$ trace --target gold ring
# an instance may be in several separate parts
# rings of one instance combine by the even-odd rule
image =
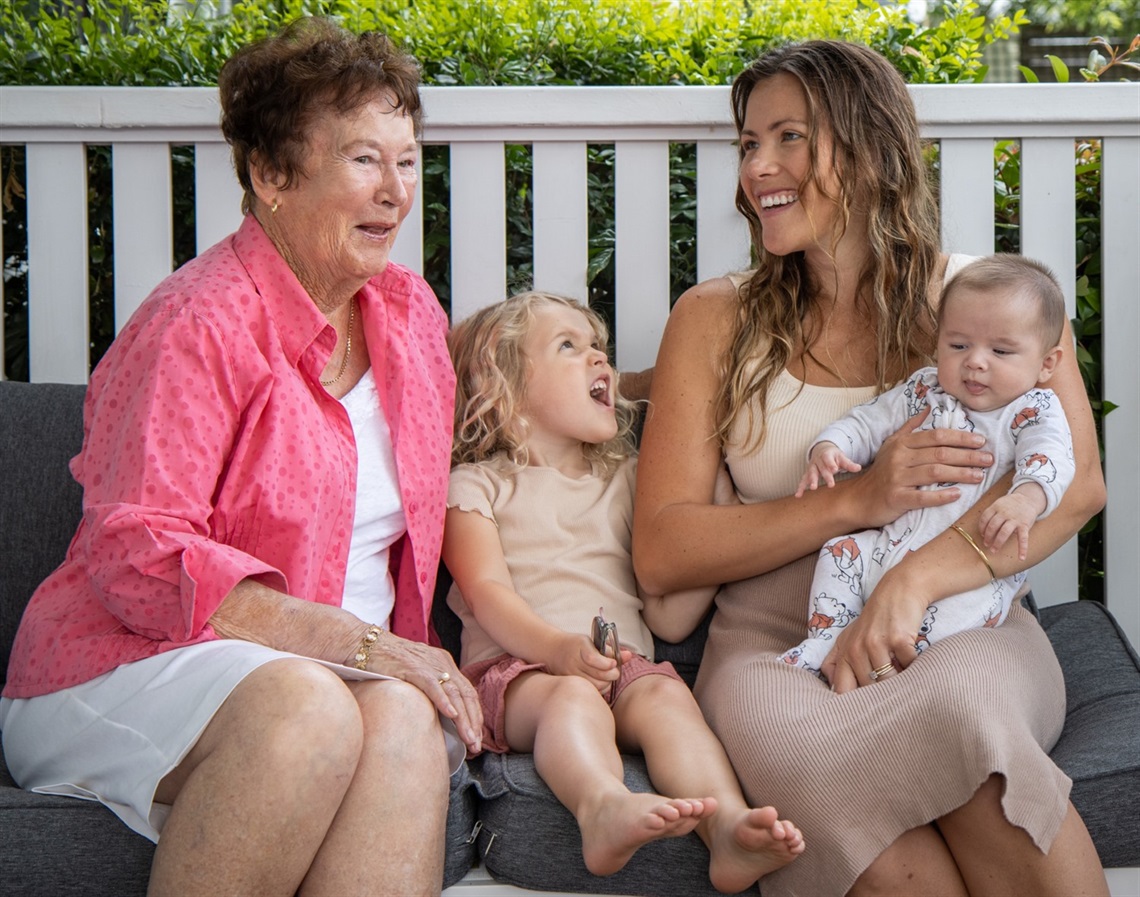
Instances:
[[[442,686],[447,682],[450,681],[450,673],[444,672],[438,679],[439,684]]]
[[[894,667],[892,662],[888,662],[872,670],[869,675],[871,681],[876,682],[881,678],[885,677],[887,673],[893,671]]]

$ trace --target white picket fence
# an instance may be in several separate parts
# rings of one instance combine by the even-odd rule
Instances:
[[[669,309],[669,144],[697,144],[698,277],[702,279],[742,268],[748,261],[748,231],[733,206],[736,164],[726,87],[618,88],[536,88],[425,88],[425,143],[449,145],[451,173],[451,217],[453,316],[457,319],[506,295],[505,150],[510,143],[533,147],[534,286],[585,298],[587,259],[587,144],[613,144],[615,154],[616,304],[617,362],[625,370],[651,366]],[[1075,307],[1074,140],[1103,139],[1102,222],[1103,244],[1104,396],[1118,406],[1105,420],[1105,462],[1109,493],[1106,524],[1108,603],[1134,643],[1140,646],[1140,466],[1136,463],[1140,434],[1140,84],[941,85],[911,87],[925,136],[940,140],[944,249],[981,255],[994,251],[993,156],[995,139],[1021,140],[1021,252],[1047,262],[1060,276],[1071,313]],[[204,248],[237,228],[240,194],[219,129],[216,91],[202,88],[0,87],[0,143],[26,145],[29,259],[29,348],[33,381],[86,382],[88,371],[87,199],[85,144],[111,144],[113,151],[115,318],[119,327],[172,265],[171,145],[192,144],[195,148],[197,245]],[[1032,573],[1035,594],[1044,605],[1070,600],[1076,595],[1076,540]],[[422,269],[422,204],[418,201],[401,231],[395,258],[417,270]]]

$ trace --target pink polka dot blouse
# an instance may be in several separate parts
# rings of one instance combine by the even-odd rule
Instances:
[[[85,402],[83,444],[70,469],[84,490],[83,517],[63,564],[39,587],[28,605],[14,644],[4,694],[12,698],[37,696],[86,681],[122,664],[217,637],[208,620],[237,582],[250,576],[300,599],[340,606],[356,493],[356,447],[347,413],[318,381],[336,343],[335,331],[311,300],[254,218],[249,215],[239,230],[166,278],[136,312],[92,375]],[[392,263],[359,292],[361,316],[381,403],[392,435],[408,532],[391,550],[391,571],[397,590],[391,628],[401,636],[427,642],[448,483],[454,377],[445,342],[447,320],[428,284],[408,270]]]

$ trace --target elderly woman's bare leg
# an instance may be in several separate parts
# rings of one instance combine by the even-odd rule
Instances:
[[[930,897],[966,897],[967,891],[961,875],[947,845],[936,828],[930,825],[923,825],[905,832],[878,857],[859,877],[848,893],[849,897],[896,897],[901,894],[921,894]]]
[[[442,887],[446,818],[449,793],[448,761],[437,710],[421,690],[411,685],[394,681],[366,681],[348,683],[359,703],[364,725],[364,744],[355,775],[301,890],[301,895],[364,895],[369,894],[438,895]]]
[[[184,761],[160,783],[155,800],[174,804],[157,845],[148,894],[185,896],[226,894],[293,895],[305,876],[352,781],[363,742],[360,713],[351,692],[333,672],[303,660],[274,660],[251,673],[229,695]]]
[[[1005,780],[1001,775],[992,775],[966,804],[937,822],[954,856],[963,858],[959,864],[970,892],[995,896],[1029,894],[1074,897],[1106,897],[1109,893],[1099,858],[1082,820],[1070,802],[1066,817],[1048,852],[1042,854],[1025,831],[1006,821],[1000,802]]]

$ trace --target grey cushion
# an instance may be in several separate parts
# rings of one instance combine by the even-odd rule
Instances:
[[[0,674],[5,677],[12,643],[21,615],[34,589],[63,559],[81,514],[81,489],[71,477],[67,464],[79,450],[82,438],[82,403],[86,388],[80,385],[34,384],[0,381],[0,566]]]
[[[451,790],[448,810],[445,843],[444,888],[463,878],[475,863],[476,853],[475,833],[476,829],[478,796],[468,767],[465,763],[451,778]]]
[[[145,894],[155,845],[131,830],[99,803],[71,798],[32,794],[16,787],[0,757],[0,889],[4,894],[37,897],[48,894],[81,897],[126,897]]]
[[[0,668],[5,679],[12,642],[22,613],[34,589],[62,560],[81,516],[81,490],[71,477],[67,465],[81,447],[84,386],[0,381]],[[15,786],[0,752],[0,889],[6,894],[80,894],[116,896],[145,893],[154,846],[134,833],[100,804],[76,799],[32,794]],[[452,779],[446,838],[445,887],[464,877],[474,861],[475,846],[470,836],[476,820],[476,791],[465,766]]]
[[[16,787],[0,755],[0,891],[6,895],[75,895],[79,897],[126,897],[145,894],[154,850],[154,844],[133,832],[101,804],[72,798],[35,794]],[[477,796],[466,765],[451,778],[451,796],[447,819],[444,888],[460,880],[473,865],[476,846],[471,837],[475,824]]]
[[[719,894],[708,881],[709,853],[696,834],[653,842],[640,849],[621,872],[603,878],[591,874],[583,863],[579,831],[573,816],[558,801],[536,773],[531,754],[485,755],[470,764],[481,796],[479,815],[482,826],[477,840],[483,864],[494,878],[520,887],[597,894],[645,895],[649,897],[712,897]],[[623,755],[625,785],[635,792],[653,791],[642,757]]]
[[[1105,866],[1140,866],[1140,816],[1134,811],[1140,800],[1140,667],[1135,653],[1104,606],[1093,602],[1075,602],[1040,610],[1040,617],[1060,660],[1066,681],[1068,713],[1065,729],[1051,756],[1074,780],[1072,801],[1083,817]],[[617,875],[602,879],[592,875],[583,866],[576,823],[536,774],[531,755],[484,756],[471,765],[481,795],[479,848],[486,868],[497,879],[522,887],[605,894],[658,895],[715,894],[707,882],[708,853],[695,835],[648,845]],[[675,663],[685,676],[695,671],[707,631],[707,622],[679,646],[656,642],[657,656]],[[643,759],[623,754],[626,784],[633,790],[651,790]]]
[[[1102,864],[1107,867],[1140,866],[1140,727],[1140,659],[1108,611],[1097,602],[1081,601],[1040,609],[1042,623],[1056,651],[1065,677],[1067,710],[1064,729],[1050,756],[1073,780],[1071,800],[1082,817],[1097,848]]]
[[[709,852],[696,834],[652,843],[639,850],[625,868],[613,876],[597,877],[584,866],[577,823],[538,776],[531,754],[484,755],[469,763],[479,793],[478,812],[480,827],[477,844],[483,865],[498,880],[525,888],[604,894],[692,897],[720,894],[708,882]],[[672,644],[655,639],[656,658],[670,661],[691,687],[694,682],[712,614],[682,643]],[[440,570],[433,610],[433,624],[444,646],[451,650],[458,662],[461,623],[446,605],[446,595],[452,581],[445,567]],[[632,791],[647,792],[653,790],[642,756],[622,755],[625,783]]]

